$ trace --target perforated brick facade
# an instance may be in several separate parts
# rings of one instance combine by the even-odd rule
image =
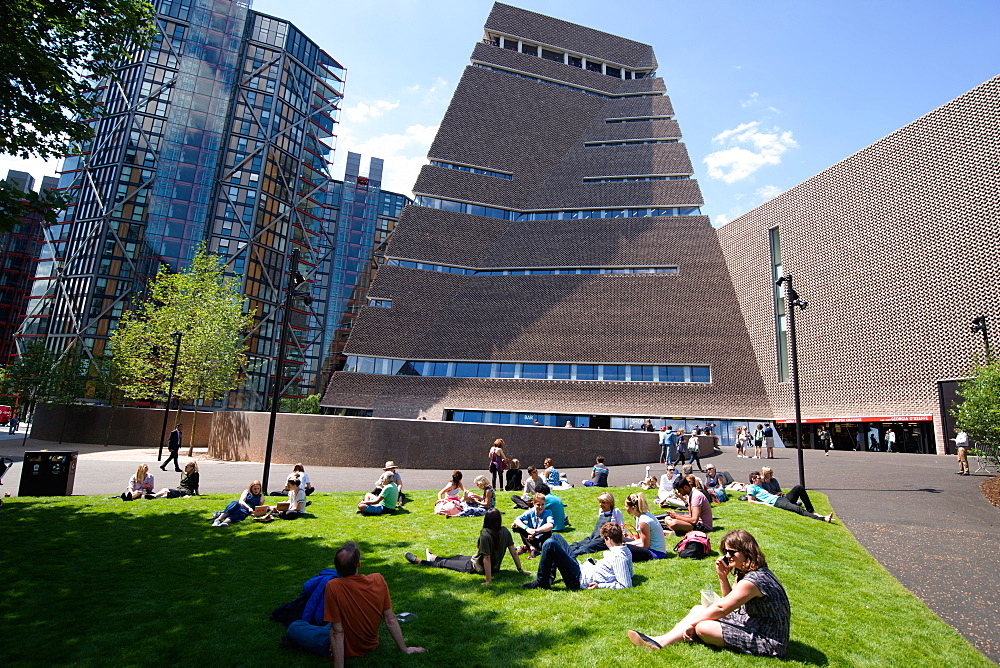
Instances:
[[[439,166],[423,167],[414,189],[417,195],[511,210],[509,220],[412,205],[405,208],[386,254],[391,259],[475,269],[520,269],[523,275],[469,275],[387,265],[380,269],[368,297],[391,302],[391,308],[363,308],[348,342],[346,354],[399,360],[500,361],[621,365],[703,365],[711,367],[711,383],[630,382],[431,377],[338,372],[330,382],[324,406],[371,410],[375,417],[444,417],[446,409],[635,416],[757,417],[769,414],[764,389],[715,231],[704,215],[676,215],[679,207],[699,207],[703,200],[662,79],[650,76],[657,63],[650,46],[497,3],[486,24],[487,33],[558,48],[619,68],[634,68],[620,78],[486,43],[477,44],[428,154],[431,160],[512,174],[511,180]],[[516,213],[619,208],[614,217],[519,221]],[[608,268],[608,273],[524,275],[526,268]],[[609,273],[639,267],[677,267],[676,273]],[[592,178],[650,176],[662,179],[593,183]],[[594,146],[594,142],[619,142],[652,139],[654,143]],[[651,215],[655,210],[671,207],[675,215]]]
[[[937,381],[965,376],[974,361],[984,359],[983,339],[970,332],[970,320],[983,314],[994,329],[1000,324],[1000,233],[1000,80],[997,76],[719,229],[718,234],[776,418],[793,418],[791,383],[778,383],[768,230],[779,227],[785,272],[793,275],[796,289],[809,306],[797,315],[803,417],[894,415],[933,415],[937,450],[942,452],[946,435],[942,433]]]

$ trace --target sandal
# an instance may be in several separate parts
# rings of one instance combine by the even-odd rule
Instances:
[[[658,650],[662,649],[662,646],[650,637],[640,632],[629,630],[627,634],[632,643],[638,646],[653,650]]]

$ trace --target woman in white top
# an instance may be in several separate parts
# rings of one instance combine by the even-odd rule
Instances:
[[[303,463],[296,463],[293,467],[292,473],[290,474],[288,479],[290,480],[295,476],[300,482],[300,487],[306,495],[311,495],[316,489],[311,485],[309,477],[304,468]]]
[[[154,477],[148,473],[148,465],[142,464],[137,467],[136,472],[130,479],[125,492],[122,493],[120,498],[124,501],[129,501],[141,498],[145,495],[153,493],[154,483]]]
[[[454,470],[452,476],[451,480],[438,494],[438,499],[435,505],[434,514],[440,514],[448,516],[452,516],[456,515],[462,511],[462,501],[466,491],[462,482],[463,475],[461,471]]]
[[[288,500],[289,506],[287,510],[279,511],[275,513],[278,518],[288,520],[296,519],[302,515],[306,507],[306,493],[300,484],[299,480],[291,477],[288,481]]]
[[[653,559],[662,559],[666,557],[664,530],[660,523],[650,512],[645,496],[641,493],[633,493],[626,498],[626,511],[636,519],[636,531],[640,534],[638,538],[627,542],[625,546],[631,551],[633,563]]]

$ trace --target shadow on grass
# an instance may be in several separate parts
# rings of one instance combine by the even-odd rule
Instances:
[[[822,666],[829,665],[829,660],[825,653],[816,648],[793,639],[788,642],[788,650],[786,659],[790,660],[794,660],[813,665]]]

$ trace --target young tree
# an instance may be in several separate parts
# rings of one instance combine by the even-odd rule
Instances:
[[[27,345],[23,352],[16,362],[8,367],[5,379],[5,392],[17,398],[15,409],[22,417],[32,414],[38,404],[47,403],[67,406],[76,404],[85,391],[85,380],[84,365],[76,348],[68,350],[61,356],[47,349],[42,341],[37,341]],[[65,428],[65,414],[62,427]]]
[[[148,289],[146,297],[135,309],[125,312],[111,339],[111,347],[121,369],[123,393],[132,399],[149,398],[168,394],[176,343],[173,333],[181,334],[173,396],[178,398],[178,414],[183,403],[197,400],[214,401],[236,387],[237,376],[247,363],[244,335],[251,325],[253,314],[244,312],[245,298],[241,296],[239,282],[234,278],[224,276],[222,260],[201,247],[188,268],[175,275],[162,268]],[[196,425],[189,429],[191,453]]]
[[[7,0],[0,4],[3,29],[0,33],[0,152],[21,157],[61,157],[75,151],[73,146],[89,139],[93,131],[90,125],[80,121],[95,117],[100,101],[94,90],[94,82],[108,77],[139,48],[147,46],[155,31],[153,6],[142,0]],[[40,199],[13,187],[0,189],[0,231],[8,229],[26,209],[36,211],[48,220],[65,204],[60,197]]]
[[[954,410],[957,426],[968,434],[975,453],[988,458],[994,467],[1000,468],[1000,359],[995,359],[976,369],[974,378],[961,384],[959,392],[964,402]]]

